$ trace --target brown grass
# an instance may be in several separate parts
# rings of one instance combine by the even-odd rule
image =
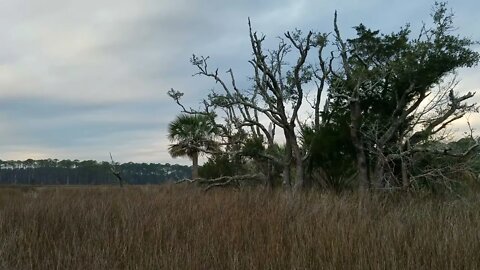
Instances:
[[[361,199],[355,194],[340,195],[321,193],[294,195],[283,192],[266,193],[259,190],[236,192],[227,189],[206,193],[193,187],[177,186],[146,186],[121,189],[115,187],[61,188],[0,188],[0,269],[480,269],[480,196],[461,200],[424,198],[402,195],[370,195]]]

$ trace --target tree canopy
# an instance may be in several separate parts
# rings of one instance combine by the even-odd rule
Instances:
[[[203,101],[204,108],[189,109],[181,103],[182,92],[171,89],[169,94],[181,108],[182,112],[202,117],[219,116],[221,120],[214,124],[219,128],[218,137],[223,146],[210,154],[209,169],[216,160],[224,165],[229,160],[244,168],[241,172],[262,171],[266,177],[265,183],[273,186],[281,182],[286,186],[294,185],[297,190],[315,185],[331,187],[342,185],[364,189],[418,188],[420,182],[450,183],[454,171],[472,172],[466,161],[477,155],[478,140],[472,131],[465,140],[462,149],[449,149],[449,126],[467,114],[477,112],[477,106],[471,100],[475,92],[460,93],[456,90],[457,82],[455,75],[458,69],[476,66],[480,58],[479,53],[472,49],[476,42],[456,34],[452,15],[444,3],[436,3],[430,24],[424,24],[415,32],[409,24],[392,33],[383,33],[379,30],[373,30],[362,24],[355,27],[356,35],[345,39],[342,35],[337,23],[338,17],[334,14],[332,33],[309,32],[305,34],[298,30],[286,32],[274,49],[264,49],[265,36],[254,31],[249,19],[249,35],[251,48],[252,84],[248,89],[239,89],[233,70],[228,68],[226,78],[208,68],[209,57],[193,55],[191,62],[198,71],[196,75],[212,78],[220,87],[213,90]],[[439,159],[447,159],[449,165],[439,170]],[[281,129],[284,138],[276,139],[276,127]],[[425,155],[436,157],[426,162]],[[309,104],[312,112],[302,113],[307,109]]]

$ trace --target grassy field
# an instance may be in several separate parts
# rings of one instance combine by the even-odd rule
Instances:
[[[480,197],[471,196],[464,199],[442,199],[416,195],[370,195],[361,198],[356,194],[344,194],[314,193],[295,195],[280,191],[276,192],[219,190],[205,193],[195,187],[167,186],[101,187],[0,188],[0,269],[480,269]]]

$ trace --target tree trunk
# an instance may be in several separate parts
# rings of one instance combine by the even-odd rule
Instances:
[[[319,87],[317,88],[317,92],[315,104],[314,109],[315,113],[314,114],[315,120],[314,118],[315,124],[315,130],[318,131],[320,127],[320,107],[321,95],[323,91],[324,86],[326,77],[325,76],[321,79]]]
[[[292,187],[291,186],[291,181],[290,176],[291,170],[290,165],[286,165],[283,170],[282,175],[283,181],[283,185],[288,188]]]
[[[314,115],[315,119],[314,120],[315,130],[318,131],[320,127],[320,98],[321,92],[319,93],[317,93],[316,103],[315,104]]]
[[[375,184],[375,188],[379,188],[378,189],[385,187],[385,183],[384,172],[385,161],[383,155],[380,151],[378,151],[377,156],[377,160],[375,164],[374,173],[373,171],[374,178],[373,180]]]
[[[290,178],[291,172],[291,166],[292,152],[291,141],[288,140],[287,136],[287,132],[285,131],[286,140],[285,147],[284,163],[283,174],[283,185],[288,188],[292,187],[291,186],[291,176]]]
[[[295,179],[295,190],[298,190],[306,188],[308,183],[305,181],[303,163],[303,156],[299,147],[297,141],[295,134],[294,135],[293,130],[290,134],[290,138],[292,147],[292,153],[295,159],[296,176]]]
[[[271,160],[268,160],[267,163],[267,170],[265,186],[271,189],[275,188],[274,187],[273,168],[273,165]]]
[[[307,182],[305,177],[304,176],[304,170],[303,166],[302,157],[301,153],[299,154],[295,154],[296,162],[296,180],[295,189],[297,190],[304,189],[308,187],[308,182]]]
[[[410,180],[408,174],[408,166],[407,162],[403,157],[401,160],[401,167],[402,181],[402,185],[404,189],[408,189],[410,185]]]
[[[266,186],[270,188],[271,189],[273,189],[275,185],[274,181],[275,181],[274,177],[275,171],[275,165],[273,161],[269,159],[268,158],[267,163]],[[268,129],[269,130],[265,134],[267,138],[268,142],[267,152],[271,152],[274,146],[275,127],[271,122]],[[255,111],[255,115],[257,122],[258,120],[257,111]],[[257,125],[258,133],[259,135],[260,133],[260,129]]]
[[[359,186],[361,190],[367,190],[369,187],[368,168],[365,154],[362,149],[358,149],[356,146],[357,164]]]
[[[408,173],[409,160],[411,160],[409,156],[401,156],[401,167],[402,185],[404,189],[408,189],[410,186],[410,179]],[[402,150],[406,152],[410,150],[410,144],[409,140],[406,140],[402,147]]]
[[[351,117],[350,132],[352,142],[355,149],[359,186],[360,190],[368,190],[369,186],[368,167],[365,153],[363,148],[363,143],[360,137],[360,131],[361,111],[360,104],[358,100],[352,100],[350,105],[351,109]]]
[[[194,153],[191,158],[192,160],[192,180],[199,178],[198,169],[199,165],[198,164],[198,158],[199,154],[198,153]]]

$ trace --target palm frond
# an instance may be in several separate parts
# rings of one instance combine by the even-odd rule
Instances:
[[[168,129],[169,130],[168,137],[174,143],[170,145],[169,152],[172,157],[188,156],[190,157],[199,153],[217,150],[219,148],[217,142],[215,142],[215,138],[218,133],[217,126],[212,117],[204,115],[196,115],[182,114],[169,124]]]

